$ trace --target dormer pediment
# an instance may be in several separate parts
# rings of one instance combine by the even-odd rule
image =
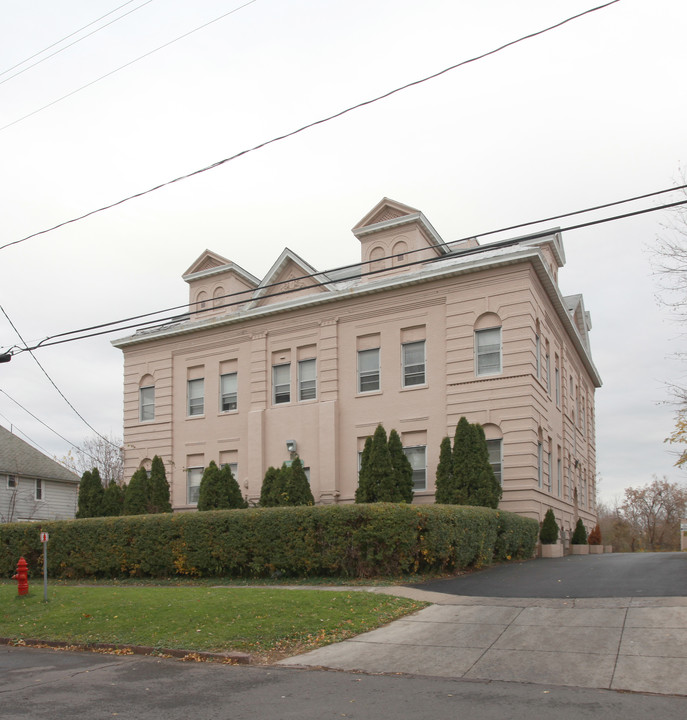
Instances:
[[[359,221],[353,229],[354,234],[357,234],[356,230],[376,225],[400,218],[413,215],[417,216],[421,214],[419,210],[387,198],[384,198]]]
[[[231,261],[212,251],[206,249],[182,275],[183,279],[187,280],[188,277],[200,273],[204,274],[227,265],[232,265]]]
[[[315,293],[330,292],[329,287],[321,283],[329,278],[324,274],[320,273],[308,263],[286,247],[263,279],[254,295],[254,305],[259,307],[286,301],[298,297]]]

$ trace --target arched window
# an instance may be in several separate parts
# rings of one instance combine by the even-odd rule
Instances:
[[[213,293],[213,307],[216,308],[223,304],[229,300],[224,298],[225,293],[223,288],[220,286],[215,289]]]
[[[146,374],[141,379],[139,383],[139,420],[142,422],[147,422],[155,419],[155,381],[152,375]]]
[[[198,311],[205,309],[208,301],[208,296],[206,291],[200,291],[197,296],[196,301],[195,310]]]
[[[477,319],[474,328],[475,373],[479,376],[493,375],[502,373],[502,342],[501,321],[497,314],[491,313],[485,313]]]
[[[385,251],[381,246],[377,246],[371,250],[370,255],[370,271],[376,271],[381,270],[385,268]]]
[[[408,246],[407,242],[403,239],[398,239],[394,244],[392,250],[392,261],[393,265],[397,265],[405,263],[407,261],[406,254],[408,250]]]

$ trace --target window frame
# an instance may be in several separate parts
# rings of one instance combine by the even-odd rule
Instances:
[[[42,478],[34,478],[34,498],[36,502],[40,502],[44,501],[44,487]]]
[[[205,397],[204,378],[187,379],[187,417],[199,417],[205,415],[205,407],[204,403]],[[192,388],[196,388],[201,387],[201,394],[197,396],[192,396]],[[191,404],[193,400],[197,401],[195,405]]]
[[[238,411],[238,372],[220,373],[219,392],[219,397],[220,413],[229,413]],[[234,390],[225,393],[224,386],[225,378],[229,378],[234,377]],[[225,407],[225,398],[231,398],[233,395],[233,403],[229,400],[227,404],[229,405],[233,404],[234,407]]]
[[[275,405],[291,404],[291,362],[281,363],[272,366],[272,404]],[[284,369],[287,376],[287,382],[281,382],[277,383],[277,372]],[[286,388],[286,390],[282,390],[278,392],[278,388]]]
[[[538,488],[543,490],[543,443],[540,441],[538,441],[537,446],[537,472]]]
[[[381,391],[381,358],[380,347],[362,350],[357,350],[357,386],[358,394],[366,394]],[[361,370],[361,359],[365,357],[372,357],[371,353],[376,353],[376,370]],[[363,388],[363,381],[376,377],[376,387]]]
[[[410,463],[413,470],[413,493],[419,492],[423,492],[427,490],[427,445],[412,445],[410,446],[403,447],[403,451]],[[407,451],[416,451],[422,449],[424,465],[422,469],[415,467]],[[422,487],[415,486],[418,481],[417,474],[421,472],[422,474]]]
[[[147,385],[139,388],[139,422],[150,422],[155,420],[155,385]],[[152,391],[152,398],[145,399],[146,391]],[[151,409],[151,417],[144,417],[147,409]]]
[[[200,486],[205,468],[200,466],[186,467],[186,493],[187,505],[197,505]],[[197,485],[192,485],[191,482],[192,472],[196,472],[199,476]],[[192,488],[197,488],[195,500],[191,498],[193,497],[191,492]]]
[[[6,486],[8,490],[13,490],[18,489],[19,484],[17,475],[9,474],[6,477]]]
[[[486,439],[490,466],[491,466],[495,476],[501,486],[503,485],[503,439],[501,438]],[[498,454],[499,458],[498,463],[493,462],[491,448],[497,447],[495,443],[498,443]],[[498,465],[498,470],[495,469],[495,465]]]
[[[503,370],[503,349],[502,326],[477,329],[474,332],[475,372],[477,377],[500,375]],[[498,347],[498,351],[492,350],[488,352],[480,349],[480,338],[486,338],[488,333],[493,333],[498,332],[498,344],[492,342],[488,344],[484,343],[483,346],[489,348]],[[481,367],[480,360],[492,355],[498,354],[498,369],[491,369],[494,363],[488,364],[487,368]]]
[[[426,370],[426,340],[420,340],[401,343],[402,388],[414,388],[427,385]],[[411,346],[422,346],[422,363],[410,363],[406,353],[410,350]],[[415,370],[411,372],[411,368],[417,368],[421,366],[421,371]],[[409,380],[419,378],[415,383]]]
[[[317,362],[316,358],[307,358],[298,361],[297,371],[298,377],[298,402],[317,400]],[[303,379],[303,369],[313,367],[313,377],[310,379]],[[304,397],[304,391],[312,394]]]

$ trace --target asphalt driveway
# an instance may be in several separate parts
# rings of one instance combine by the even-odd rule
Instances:
[[[455,595],[500,598],[600,598],[672,597],[687,596],[687,553],[672,552],[668,553],[621,553],[581,556],[571,556],[555,559],[535,559],[520,563],[511,563],[447,579],[430,581],[419,585],[412,585],[415,589]]]

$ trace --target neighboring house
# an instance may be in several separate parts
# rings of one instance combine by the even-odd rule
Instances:
[[[158,455],[166,462],[174,510],[194,509],[203,468],[211,461],[232,466],[247,499],[256,502],[267,466],[278,466],[298,454],[307,470],[317,503],[352,502],[357,484],[359,454],[378,423],[399,433],[414,470],[415,503],[434,502],[434,479],[442,437],[452,435],[461,416],[484,426],[494,470],[503,485],[502,508],[540,519],[551,506],[561,526],[568,532],[580,516],[589,527],[595,524],[595,443],[594,392],[602,383],[592,361],[588,333],[592,325],[581,296],[562,297],[556,280],[566,258],[558,230],[482,246],[475,240],[446,244],[420,211],[384,198],[352,229],[361,244],[361,265],[321,273],[286,248],[262,280],[214,252],[205,251],[182,277],[189,285],[189,315],[112,342],[124,352],[124,440],[126,477]]]
[[[0,522],[74,519],[76,510],[80,478],[0,425]]]

